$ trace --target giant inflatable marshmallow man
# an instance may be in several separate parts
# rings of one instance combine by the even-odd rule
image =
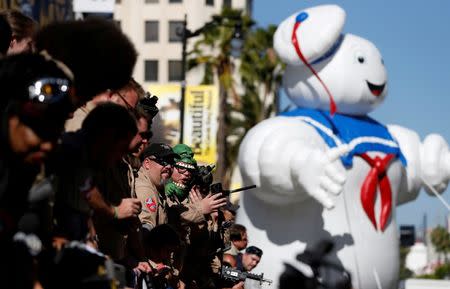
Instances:
[[[349,34],[342,34],[346,14],[339,6],[327,5],[303,10],[289,17],[280,24],[274,36],[274,45],[278,54],[287,65],[283,81],[287,94],[299,108],[286,114],[263,121],[249,131],[240,148],[239,163],[244,183],[257,185],[258,189],[243,194],[237,222],[247,226],[250,243],[263,247],[264,255],[258,269],[275,281],[273,289],[286,261],[293,262],[295,255],[321,239],[332,239],[336,245],[330,257],[352,272],[353,287],[359,289],[396,288],[399,266],[398,235],[395,220],[395,206],[415,199],[421,188],[428,184],[440,192],[446,189],[450,175],[450,158],[446,141],[440,135],[429,135],[422,142],[414,131],[398,126],[381,124],[367,115],[383,101],[387,94],[387,74],[379,50],[368,40]]]

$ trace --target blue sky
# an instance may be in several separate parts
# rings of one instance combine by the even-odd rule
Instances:
[[[322,4],[338,4],[348,13],[344,32],[359,35],[373,42],[382,53],[388,73],[389,93],[385,101],[371,116],[384,124],[397,124],[415,130],[422,138],[431,133],[439,133],[450,143],[450,89],[450,1],[444,0],[418,1],[356,0],[336,1],[254,0],[253,18],[257,21],[258,26],[264,27],[270,24],[278,24],[288,16],[301,9]],[[437,198],[428,196],[423,190],[415,201],[401,206],[397,210],[397,224],[415,224],[417,229],[421,227],[424,213],[428,215],[428,226],[443,224],[448,211]],[[442,196],[450,203],[450,190],[447,190]]]

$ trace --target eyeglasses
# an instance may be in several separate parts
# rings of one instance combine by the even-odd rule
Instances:
[[[114,94],[117,94],[125,104],[128,110],[134,113],[136,113],[136,111],[135,107],[133,107],[119,91],[115,91]]]
[[[185,174],[186,172],[190,172],[191,174],[192,170],[181,166],[175,165],[175,167],[180,174]]]

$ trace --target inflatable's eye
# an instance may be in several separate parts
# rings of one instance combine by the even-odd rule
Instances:
[[[355,57],[356,55],[356,59],[360,64],[364,64],[366,60],[364,54],[359,51],[357,53],[356,51]]]
[[[384,64],[384,59],[382,57],[381,62],[383,66]]]

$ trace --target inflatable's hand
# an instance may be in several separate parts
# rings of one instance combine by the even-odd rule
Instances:
[[[317,149],[312,149],[309,155],[306,159],[304,168],[299,172],[298,177],[299,184],[303,187],[308,194],[322,204],[325,208],[330,209],[334,207],[333,197],[341,193],[346,180],[346,171],[340,160],[340,156],[348,152],[348,146],[345,145],[328,150],[327,153]]]
[[[326,192],[333,195],[339,192],[342,188],[342,184],[345,180],[342,176],[345,171],[343,167],[339,167],[338,155],[342,153],[342,149],[334,150],[327,154],[329,148],[313,127],[295,118],[289,117],[276,117],[263,121],[249,131],[240,146],[239,159],[239,165],[244,185],[256,185],[257,189],[244,193],[251,195],[271,204],[286,205],[306,200],[312,197],[327,207],[333,207],[330,201],[324,196]]]
[[[442,136],[435,134],[431,134],[426,137],[422,144],[420,152],[421,162],[421,171],[423,180],[434,187],[441,194],[447,187],[450,177],[450,155],[447,143]],[[429,187],[424,186],[428,193],[430,193]]]
[[[388,129],[400,145],[401,150],[407,161],[407,165],[406,169],[407,173],[407,188],[400,189],[397,203],[402,204],[410,201],[416,199],[421,188],[424,187],[429,194],[431,194],[428,184],[439,192],[443,192],[446,188],[450,177],[450,156],[447,143],[440,135],[434,134],[428,135],[422,143],[420,138],[416,132],[400,126],[394,125],[389,125]]]
[[[388,125],[388,129],[399,145],[402,153],[406,159],[407,164],[406,168],[406,181],[402,187],[400,187],[397,199],[397,203],[398,205],[415,200],[419,194],[422,185],[421,174],[421,164],[420,155],[421,141],[419,135],[415,131],[396,125]]]

